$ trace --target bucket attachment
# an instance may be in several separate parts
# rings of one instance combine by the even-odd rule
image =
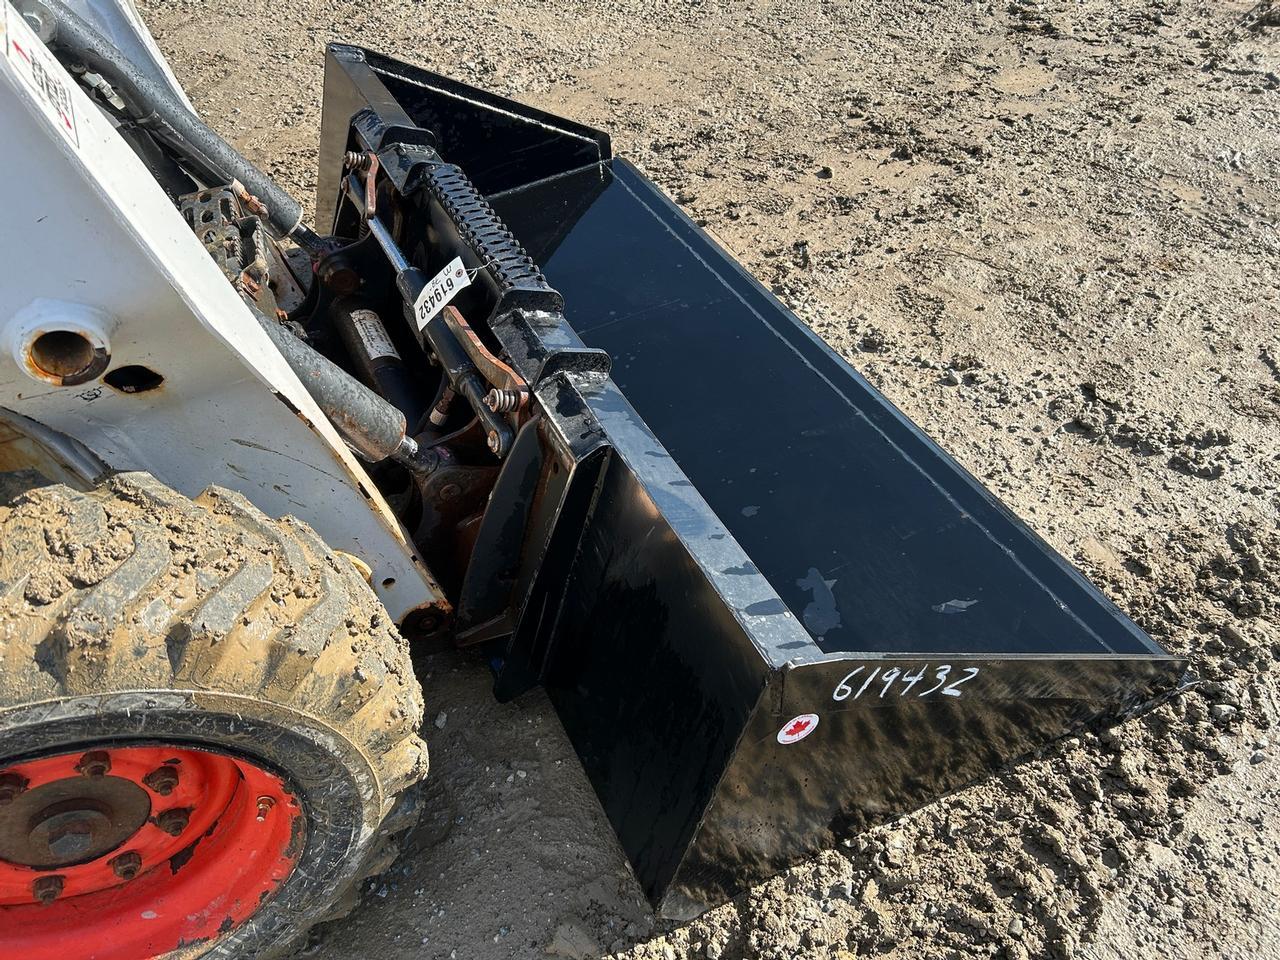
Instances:
[[[528,378],[539,415],[518,434],[493,488],[457,598],[457,641],[489,644],[497,664],[496,693],[508,698],[540,683],[554,704],[645,891],[666,917],[689,918],[845,835],[912,810],[1082,726],[1174,688],[1186,664],[1165,652],[766,291],[629,163],[613,157],[604,134],[354,47],[333,46],[327,60],[319,209],[340,222],[341,156],[348,150],[374,150],[398,180],[402,243],[428,275],[455,255],[489,281],[468,305],[473,324]],[[440,164],[461,168],[487,202],[487,213],[442,200]],[[541,267],[515,276],[513,249]],[[513,247],[492,247],[499,227],[514,236]]]

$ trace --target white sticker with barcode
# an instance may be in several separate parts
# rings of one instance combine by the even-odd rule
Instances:
[[[391,358],[400,359],[398,352],[389,338],[386,330],[377,314],[367,309],[359,309],[351,312],[350,316],[355,330],[368,352],[369,359]]]
[[[460,258],[455,257],[449,264],[427,283],[415,302],[414,311],[418,327],[421,330],[463,289],[470,284],[470,278]]]
[[[4,2],[3,14],[0,25],[4,32],[2,40],[6,58],[21,81],[63,136],[75,147],[79,147],[77,121],[69,87],[70,81],[60,65],[41,43],[22,17],[8,2]]]

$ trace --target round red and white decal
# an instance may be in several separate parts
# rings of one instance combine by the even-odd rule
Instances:
[[[804,739],[818,726],[819,718],[817,714],[802,714],[785,723],[777,734],[777,741],[784,745],[794,743]]]

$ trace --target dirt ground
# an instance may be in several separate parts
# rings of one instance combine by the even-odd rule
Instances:
[[[837,349],[1160,641],[1192,659],[1197,684],[1177,700],[1110,729],[1095,729],[896,823],[855,838],[687,925],[654,921],[545,698],[495,705],[483,665],[449,655],[423,661],[433,758],[430,814],[401,863],[369,889],[360,911],[309,948],[313,958],[504,958],[628,956],[637,958],[1280,957],[1279,742],[1280,656],[1280,363],[1277,133],[1280,129],[1280,24],[1239,27],[1250,3],[1170,0],[676,2],[672,0],[508,3],[319,0],[145,0],[149,21],[195,102],[211,121],[309,202],[314,191],[323,44],[332,39],[362,43],[612,131],[618,153],[629,156]]]

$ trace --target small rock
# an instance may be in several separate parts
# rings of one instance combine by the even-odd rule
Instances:
[[[1221,703],[1212,706],[1210,710],[1210,714],[1213,719],[1218,722],[1224,723],[1228,722],[1234,718],[1238,712],[1237,708],[1229,704]]]
[[[893,833],[887,837],[885,855],[885,860],[888,865],[895,867],[902,867],[905,863],[905,842],[901,834]]]
[[[1024,928],[1023,922],[1020,917],[1014,916],[1009,922],[1007,928],[1007,932],[1009,936],[1017,938],[1022,935]]]
[[[598,956],[601,952],[599,945],[587,931],[573,922],[564,922],[557,927],[545,949],[545,953],[552,956],[564,957],[573,960],[585,960],[585,958]]]
[[[447,712],[441,711],[435,719],[434,723],[437,729],[444,729],[447,722]]]
[[[942,378],[941,382],[945,385],[952,386],[957,386],[961,385],[961,379],[958,373],[952,369],[948,369]]]
[[[1266,755],[1263,751],[1259,750],[1252,753],[1249,759],[1251,764],[1258,764],[1263,762],[1266,759]]]

